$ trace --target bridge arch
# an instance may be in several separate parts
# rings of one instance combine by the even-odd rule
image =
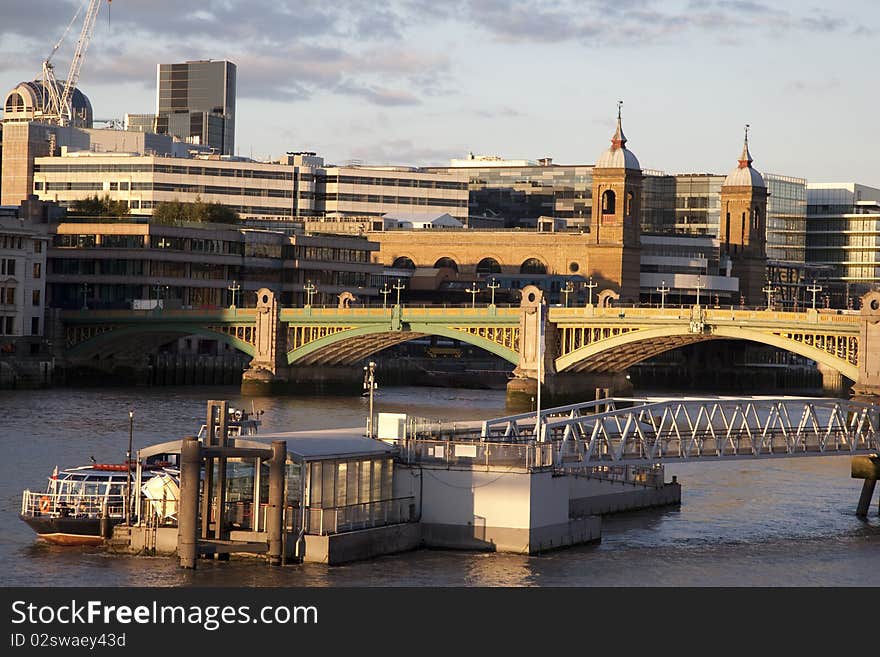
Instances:
[[[420,338],[434,335],[457,340],[475,346],[502,358],[515,365],[519,364],[519,356],[516,350],[505,346],[485,337],[454,328],[442,327],[431,324],[414,322],[409,325],[409,331],[393,331],[384,326],[366,326],[337,332],[310,342],[296,349],[287,352],[287,362],[291,365],[339,365],[355,363],[383,350],[401,343]]]
[[[714,326],[711,333],[692,333],[685,327],[670,327],[636,330],[624,333],[589,344],[556,359],[556,371],[620,371],[651,357],[689,344],[716,339],[746,340],[771,346],[797,354],[827,366],[839,372],[845,377],[853,381],[858,381],[858,367],[821,349],[777,335],[740,327]]]
[[[68,349],[66,353],[69,357],[78,358],[89,358],[101,352],[106,351],[116,345],[123,346],[128,342],[151,337],[168,339],[154,340],[156,347],[167,342],[191,335],[206,335],[225,343],[250,356],[254,355],[255,350],[253,345],[232,335],[204,325],[194,324],[190,325],[174,323],[167,325],[155,325],[125,326],[107,329],[79,342]]]

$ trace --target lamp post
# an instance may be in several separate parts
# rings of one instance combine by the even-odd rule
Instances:
[[[665,280],[661,280],[661,287],[656,288],[657,291],[661,293],[661,309],[665,309],[665,298],[666,294],[671,289],[665,286]]]
[[[771,310],[772,302],[772,294],[774,290],[769,279],[767,279],[767,285],[761,290],[767,294],[767,311]]]
[[[236,308],[236,294],[240,289],[240,285],[238,285],[236,280],[233,280],[232,284],[226,288],[231,292],[232,296],[231,308],[234,309]]]
[[[593,288],[599,287],[595,282],[594,284],[592,276],[589,277],[589,283],[585,285],[589,291],[588,301],[588,305],[593,306],[592,296],[593,292]]]
[[[364,368],[364,380],[363,385],[365,392],[368,392],[369,398],[369,408],[367,420],[367,438],[373,438],[373,412],[374,390],[378,387],[375,381],[375,373],[376,363],[371,361]]]
[[[500,285],[493,276],[490,283],[486,285],[491,291],[491,306],[495,306],[495,290],[500,288]]]
[[[126,473],[127,477],[126,486],[125,509],[125,515],[126,525],[131,525],[131,457],[133,445],[133,411],[129,411],[129,436],[128,449],[126,453]]]
[[[83,301],[82,310],[86,310],[88,309],[87,305],[88,283],[84,283],[82,284],[83,296]]]
[[[564,307],[568,307],[568,295],[575,291],[572,282],[568,280],[563,288],[559,291],[565,295]]]
[[[303,288],[306,293],[307,297],[307,302],[306,307],[311,307],[311,303],[313,295],[315,294],[317,290],[316,286],[312,284],[312,283],[309,279],[306,284]]]
[[[406,286],[401,284],[401,280],[398,278],[396,284],[392,288],[397,291],[396,300],[396,305],[399,306],[400,304],[400,291],[406,288]]]
[[[385,309],[387,304],[387,296],[391,293],[391,289],[388,287],[387,280],[383,286],[383,288],[378,292],[383,295],[383,309]]]
[[[695,286],[696,292],[696,304],[694,305],[700,306],[700,291],[706,287],[706,286],[702,284],[701,278],[698,274],[697,282]]]
[[[472,308],[476,307],[475,306],[475,301],[476,295],[481,291],[477,285],[475,281],[472,288],[466,288],[466,292],[472,295]]]
[[[812,293],[812,309],[816,311],[816,294],[822,291],[823,287],[817,285],[815,279],[814,280],[812,286],[807,287],[806,290]]]

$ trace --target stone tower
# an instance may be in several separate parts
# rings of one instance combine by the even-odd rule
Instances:
[[[764,297],[762,289],[766,281],[766,216],[768,192],[762,174],[752,167],[752,160],[748,146],[748,126],[746,126],[744,146],[736,168],[727,176],[721,188],[721,212],[719,230],[721,254],[730,257],[732,264],[732,275],[739,278],[740,292],[747,305],[760,305]]]
[[[639,296],[640,261],[640,231],[642,172],[637,158],[626,146],[627,140],[622,129],[621,110],[622,100],[618,105],[617,128],[611,140],[611,146],[601,154],[593,168],[592,195],[592,217],[590,239],[590,274],[598,278],[605,288],[619,292],[621,302],[638,302]]]

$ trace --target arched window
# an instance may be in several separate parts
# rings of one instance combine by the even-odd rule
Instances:
[[[454,270],[457,274],[459,272],[458,265],[452,258],[444,257],[437,260],[434,264],[434,268],[437,269],[445,268]]]
[[[614,214],[616,210],[616,196],[614,190],[605,190],[602,195],[602,210],[603,214]]]
[[[634,197],[634,195],[631,191],[626,193],[625,216],[630,216],[632,213],[633,208],[632,208]]]
[[[412,270],[416,269],[415,263],[408,257],[403,256],[395,259],[392,264],[392,268],[397,269],[407,269]]]
[[[760,210],[756,207],[753,212],[753,229],[760,229]]]
[[[5,109],[6,112],[20,112],[25,110],[25,102],[23,96],[17,92],[13,92],[8,96]]]
[[[520,268],[520,274],[547,274],[546,264],[535,258],[530,258],[523,262]]]
[[[493,274],[501,273],[501,267],[497,260],[490,257],[481,259],[476,266],[476,272],[477,276],[483,276]]]

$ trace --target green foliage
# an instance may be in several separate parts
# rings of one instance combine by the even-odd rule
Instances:
[[[159,203],[153,208],[152,223],[169,225],[184,222],[229,224],[239,224],[241,220],[239,214],[225,205],[218,203],[207,203],[198,198],[193,202],[172,201]]]
[[[74,201],[68,213],[75,216],[94,217],[98,217],[102,218],[127,216],[129,212],[128,204],[124,201],[112,200],[107,193],[100,199],[96,193],[94,196],[79,200]]]

